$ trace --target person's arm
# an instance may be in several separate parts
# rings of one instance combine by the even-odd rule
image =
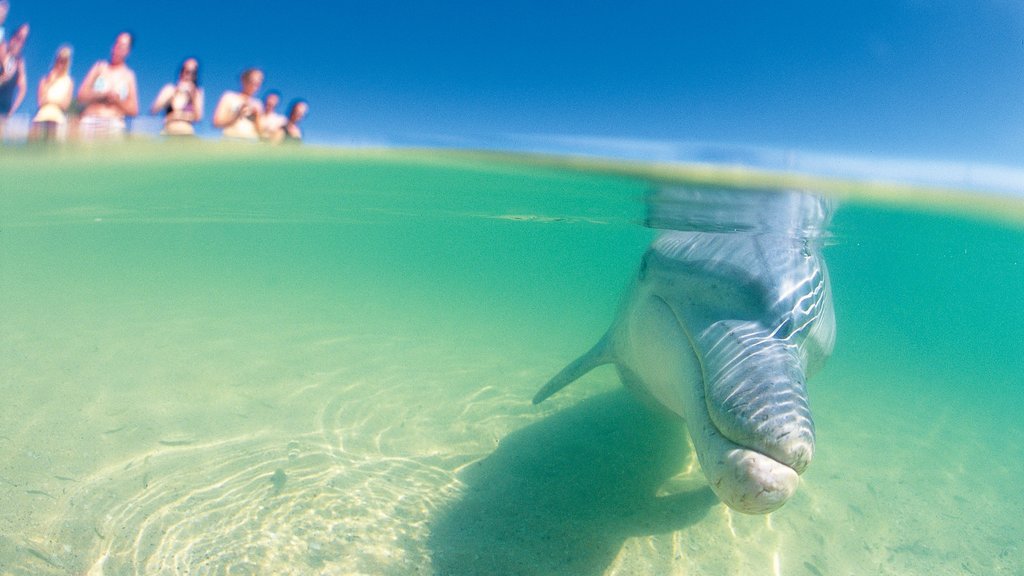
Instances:
[[[247,112],[247,105],[241,100],[245,97],[241,95],[233,95],[230,93],[225,93],[221,98],[214,113],[213,120],[213,125],[217,128],[223,129],[233,124]]]
[[[258,135],[262,135],[263,131],[264,117],[264,111],[262,105],[254,107],[253,112],[253,122],[255,126],[257,136]]]
[[[40,79],[37,89],[37,106],[41,108],[43,106],[48,103],[47,96],[48,89],[52,81],[50,73]]]
[[[27,82],[25,70],[24,59],[21,59],[18,66],[17,92],[11,108],[8,114],[8,117],[13,116],[24,100],[27,92]]]
[[[204,112],[204,92],[202,88],[196,87],[193,98],[193,104],[195,115],[194,122],[198,122],[202,119]]]
[[[175,91],[175,86],[167,83],[160,91],[151,106],[150,113],[155,115],[166,109]]]
[[[88,106],[93,103],[102,99],[106,98],[107,93],[97,93],[94,89],[95,82],[101,71],[101,62],[97,62],[92,67],[86,76],[78,92],[78,98],[81,102],[83,106]]]
[[[225,128],[236,120],[238,116],[237,112],[232,108],[228,94],[224,94],[219,100],[214,112],[212,123],[216,128],[221,129]]]

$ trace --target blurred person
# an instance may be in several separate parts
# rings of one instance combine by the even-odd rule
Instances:
[[[257,68],[251,68],[244,71],[241,76],[241,92],[226,91],[219,100],[212,119],[215,127],[221,129],[224,136],[230,139],[250,141],[258,141],[260,136],[260,126],[263,109],[262,103],[255,95],[262,85],[264,78],[263,72]]]
[[[299,124],[304,118],[308,111],[308,103],[303,99],[297,99],[290,104],[287,117],[288,119],[284,129],[285,133],[285,141],[301,142],[303,137],[303,133]]]
[[[63,44],[58,50],[51,70],[40,80],[37,91],[38,110],[33,119],[31,138],[35,140],[63,140],[67,130],[67,111],[71,105],[74,91],[74,84],[70,74],[72,47]]]
[[[5,31],[4,24],[10,7],[8,0],[0,0],[0,58],[5,54],[6,47],[2,45],[5,40]]]
[[[264,96],[264,111],[261,121],[261,139],[274,143],[280,142],[284,136],[284,127],[287,122],[287,118],[283,114],[276,112],[276,108],[280,102],[280,93],[276,90],[270,90]]]
[[[3,56],[0,60],[0,136],[2,136],[5,123],[17,111],[24,99],[27,91],[27,84],[24,59],[22,55],[23,48],[29,34],[30,29],[28,24],[23,24],[14,31],[6,44]]]
[[[88,140],[123,136],[127,129],[126,118],[136,116],[138,112],[137,86],[135,72],[125,63],[132,49],[134,38],[130,32],[122,32],[117,37],[111,51],[110,61],[101,60],[95,63],[86,76],[78,92],[78,97],[83,108],[79,129],[81,138]]]
[[[0,0],[0,76],[4,75],[4,63],[7,58],[7,52],[8,48],[6,40],[4,24],[9,10],[9,4],[7,0]],[[0,140],[2,140],[5,118],[0,115]]]
[[[176,136],[191,136],[196,134],[194,125],[202,119],[204,107],[204,90],[199,86],[198,67],[198,62],[196,58],[188,58],[181,64],[176,83],[170,83],[165,85],[158,94],[151,107],[151,114],[165,113],[165,119],[162,134]]]

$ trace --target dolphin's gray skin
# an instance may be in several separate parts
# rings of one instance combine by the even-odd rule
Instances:
[[[819,245],[831,215],[831,203],[819,197],[792,191],[724,191],[717,189],[661,189],[651,197],[649,223],[661,230],[645,255],[637,278],[609,331],[591,350],[573,362],[548,382],[532,400],[537,404],[598,365],[615,363],[623,382],[685,419],[702,468],[713,490],[730,507],[743,513],[765,513],[779,508],[795,491],[799,476],[811,461],[814,449],[814,430],[804,382],[830,355],[836,335],[828,272]]]

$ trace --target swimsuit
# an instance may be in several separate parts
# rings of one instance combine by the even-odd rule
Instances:
[[[88,116],[82,118],[79,124],[79,136],[84,140],[96,140],[123,136],[126,131],[126,123],[122,118],[98,116]]]
[[[20,59],[16,58],[12,55],[8,55],[2,65],[2,72],[0,72],[0,115],[5,115],[10,112],[14,102],[17,89],[17,84],[18,72],[20,68]]]
[[[162,135],[187,136],[194,135],[195,110],[194,99],[200,89],[196,86],[190,95],[176,87],[173,95],[168,102],[165,111],[165,120]]]
[[[105,104],[101,110],[118,114],[114,115],[97,114],[93,112],[83,116],[79,124],[79,137],[84,140],[96,140],[121,137],[127,132],[127,125],[122,113],[114,107]],[[97,76],[94,80],[92,86],[96,92],[107,92],[110,86],[111,79],[106,76],[109,66],[107,62],[102,61],[97,64],[100,68]],[[123,101],[128,96],[130,79],[123,76],[115,77],[117,84],[113,86],[115,91]]]

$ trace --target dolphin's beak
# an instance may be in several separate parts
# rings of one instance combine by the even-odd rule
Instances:
[[[710,483],[723,501],[741,512],[754,513],[768,512],[782,505],[795,492],[799,476],[811,462],[814,450],[814,427],[806,396],[804,372],[795,346],[766,332],[753,322],[724,321],[714,324],[701,335],[704,405],[694,407],[692,417],[700,427],[691,431],[697,448]]]
[[[700,403],[687,407],[686,422],[704,474],[716,495],[733,510],[749,514],[759,514],[771,512],[782,506],[795,492],[799,483],[799,477],[796,470],[762,453],[740,445],[726,438],[712,421],[705,404]]]

